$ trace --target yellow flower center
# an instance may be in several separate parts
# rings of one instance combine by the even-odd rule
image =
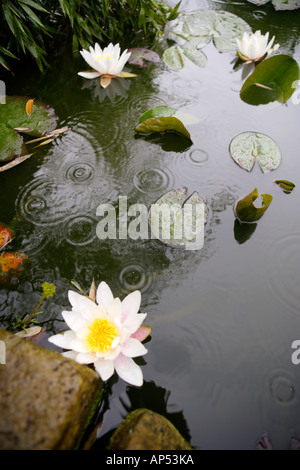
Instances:
[[[96,61],[100,62],[101,59],[108,60],[112,59],[111,58],[111,55],[109,54],[105,54],[107,55],[96,56]]]
[[[91,352],[106,352],[110,350],[113,341],[118,335],[118,330],[114,323],[106,319],[95,319],[89,326],[90,333],[85,338],[88,344],[89,350]]]

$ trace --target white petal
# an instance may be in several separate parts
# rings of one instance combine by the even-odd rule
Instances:
[[[81,363],[82,364],[87,364],[94,363],[97,358],[95,353],[78,353],[76,358],[77,362]]]
[[[57,334],[50,337],[48,339],[49,342],[64,349],[72,349],[71,344],[76,338],[76,334],[72,331],[71,330],[67,330],[67,331],[61,334]]]
[[[136,339],[132,338],[128,338],[121,346],[121,350],[124,355],[130,357],[138,357],[143,355],[147,353],[148,352],[147,350],[141,342]]]
[[[62,314],[63,318],[71,330],[77,331],[85,326],[87,323],[86,319],[79,312],[75,311],[63,311]]]
[[[69,291],[68,294],[69,300],[73,308],[78,312],[85,318],[90,321],[98,317],[101,312],[101,311],[97,305],[90,299],[73,291]]]
[[[85,353],[89,352],[89,349],[85,341],[82,340],[76,337],[71,343],[71,348],[79,353]]]
[[[137,314],[140,308],[141,300],[141,295],[140,291],[135,291],[130,294],[126,296],[122,302],[121,307],[121,321],[124,322],[130,315],[134,315]]]
[[[119,298],[115,298],[109,305],[107,310],[107,314],[108,314],[110,319],[119,326],[121,326],[121,302]]]
[[[65,351],[67,352],[63,352],[61,355],[68,358],[73,360],[77,362],[76,360],[77,358],[77,353],[74,351]]]
[[[132,315],[126,319],[126,321],[122,324],[122,328],[123,328],[127,329],[130,335],[134,333],[141,325],[145,318],[146,318],[147,314],[145,314],[139,313],[141,314]]]
[[[132,358],[127,357],[121,353],[115,360],[114,363],[115,369],[117,373],[122,379],[130,384],[137,386],[141,386],[143,383],[143,376],[141,368],[134,362]]]
[[[114,371],[114,363],[112,360],[98,359],[94,364],[96,370],[100,376],[103,381],[107,380],[113,375]]]
[[[100,73],[95,71],[96,72],[79,72],[78,75],[88,79],[92,79],[96,78],[100,76]]]
[[[98,305],[102,307],[105,311],[107,311],[109,304],[113,301],[114,297],[109,287],[105,282],[101,282],[97,289],[96,298]]]
[[[111,73],[112,73],[115,75],[119,75],[120,73],[123,69],[131,54],[132,53],[127,53],[127,51],[124,51],[119,60],[117,65],[114,68]]]

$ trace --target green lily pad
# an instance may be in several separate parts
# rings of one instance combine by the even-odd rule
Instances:
[[[140,117],[139,124],[136,126],[135,131],[142,134],[160,133],[169,132],[175,132],[182,135],[188,139],[192,142],[190,134],[180,119],[178,119],[175,115],[177,111],[176,109],[166,106],[156,106],[145,113]],[[185,116],[189,116],[188,114]]]
[[[181,48],[183,54],[192,62],[199,67],[203,67],[206,65],[207,59],[206,55],[201,51],[202,44],[199,45],[199,39],[197,38],[192,38],[184,43],[184,44]]]
[[[181,19],[182,27],[182,31],[187,34],[193,36],[197,36],[201,37],[206,38],[208,42],[211,40],[211,37],[215,30],[217,19],[217,12],[210,10],[200,10],[193,12],[184,14]]]
[[[275,183],[279,185],[281,188],[285,190],[285,192],[290,192],[295,188],[295,184],[289,181],[285,180],[276,180]]]
[[[298,64],[290,55],[280,54],[265,60],[259,64],[257,66],[255,70],[248,78],[245,82],[241,90],[240,95],[242,100],[247,103],[253,105],[267,104],[276,101],[284,103],[291,97],[295,90],[294,84],[300,77],[300,72]]]
[[[160,105],[153,108],[152,108],[146,112],[140,117],[139,122],[140,123],[146,120],[151,118],[162,117],[170,117],[174,115],[175,114],[177,110],[174,108],[166,106]]]
[[[252,170],[256,160],[257,160],[262,170],[265,174],[277,168],[281,161],[281,153],[276,143],[271,138],[264,134],[253,132],[245,132],[238,135],[231,141],[229,150],[234,161],[242,168],[248,171]]]
[[[49,132],[53,131],[57,125],[57,117],[54,111],[51,107],[39,100],[35,99],[29,116],[26,111],[26,104],[29,98],[22,96],[7,96],[5,105],[0,105],[0,162],[4,162],[9,161],[26,153],[26,147],[24,143],[23,138],[20,133],[38,137],[42,136]]]
[[[235,209],[236,215],[240,222],[254,222],[258,220],[263,216],[265,212],[269,207],[273,199],[272,195],[266,194],[262,194],[261,197],[262,207],[255,207],[254,202],[260,196],[256,187],[252,192],[239,201],[238,202]]]
[[[149,214],[149,223],[151,227],[151,231],[154,236],[162,242],[175,247],[182,247],[197,246],[197,240],[204,232],[204,227],[207,222],[207,206],[203,198],[195,191],[191,196],[187,197],[188,192],[187,187],[175,190],[171,190],[158,199],[151,207]]]

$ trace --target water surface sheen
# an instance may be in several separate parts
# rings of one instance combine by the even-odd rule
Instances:
[[[250,106],[241,101],[239,94],[243,81],[241,70],[233,71],[234,53],[220,54],[211,43],[203,49],[208,59],[206,67],[200,69],[190,63],[180,72],[170,71],[162,63],[136,72],[138,77],[131,80],[117,80],[106,92],[76,75],[83,65],[80,57],[59,59],[43,77],[28,68],[8,85],[8,93],[32,96],[45,100],[56,109],[61,126],[69,126],[69,132],[10,172],[1,174],[0,220],[14,226],[17,233],[12,248],[27,253],[31,261],[26,277],[12,288],[0,290],[0,310],[3,320],[30,310],[38,303],[41,282],[48,281],[57,285],[57,295],[44,306],[43,320],[48,322],[49,333],[65,329],[59,312],[68,307],[67,292],[73,278],[87,290],[94,276],[97,284],[104,279],[121,298],[137,288],[142,291],[142,310],[149,312],[146,323],[154,328],[143,368],[145,383],[140,391],[113,377],[107,386],[109,403],[98,443],[99,448],[110,431],[115,428],[131,409],[144,406],[167,416],[196,449],[251,449],[262,434],[267,431],[276,449],[287,449],[291,432],[300,437],[300,369],[291,362],[291,343],[300,337],[300,224],[299,220],[300,188],[299,130],[300,106],[290,101],[284,105]],[[166,191],[184,186],[197,191],[207,200],[209,215],[203,250],[190,252],[171,248],[154,240],[99,240],[96,235],[97,205],[108,202],[117,205],[119,195],[128,196],[129,203],[143,203],[149,206]],[[281,45],[280,52],[292,54],[300,63],[300,12],[275,12],[271,5],[259,8],[244,1],[205,1],[183,0],[182,9],[211,8],[234,12],[245,19],[254,30],[270,31]],[[257,164],[251,173],[241,169],[231,159],[228,149],[231,138],[244,131],[255,131],[267,134],[276,141],[282,152],[282,162],[277,171],[264,175]],[[137,138],[133,131],[141,114],[161,103],[198,116],[199,123],[188,127],[194,143],[188,148],[174,135],[167,137]],[[275,199],[264,217],[241,238],[237,232],[233,208],[236,201],[256,188],[262,193],[271,193]],[[274,183],[274,179],[287,179],[296,183],[296,190],[287,195]],[[45,337],[41,345],[49,346]]]

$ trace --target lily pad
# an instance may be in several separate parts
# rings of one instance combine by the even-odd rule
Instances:
[[[257,66],[255,70],[248,78],[245,82],[241,90],[240,95],[242,100],[247,103],[253,105],[267,104],[271,102],[277,101],[284,104],[293,94],[295,90],[294,84],[300,77],[300,72],[298,64],[291,56],[284,54],[280,54],[265,60],[259,64]]]
[[[245,132],[236,136],[230,143],[230,153],[234,161],[242,168],[248,171],[252,170],[256,160],[257,160],[264,174],[268,173],[272,170],[276,169],[280,165],[281,159],[281,153],[276,143],[271,138],[264,134],[253,132]]]
[[[197,240],[204,232],[204,227],[207,222],[207,206],[203,198],[195,191],[191,196],[187,197],[188,193],[187,187],[175,190],[171,190],[159,198],[151,207],[149,214],[149,222],[152,234],[162,242],[175,247],[185,247],[187,250],[189,246],[197,246]]]
[[[166,106],[156,106],[145,113],[140,117],[139,124],[135,127],[136,132],[143,134],[159,133],[170,132],[175,132],[185,137],[191,141],[191,137],[190,134],[182,122],[182,121],[175,117],[177,110],[173,108]]]
[[[155,52],[151,50],[145,48],[139,47],[135,48],[132,48],[127,51],[131,53],[128,63],[135,66],[143,68],[147,68],[148,66],[148,62],[157,63],[161,62],[160,61],[160,56]]]
[[[163,56],[163,60],[165,64],[173,70],[177,71],[183,68],[184,64],[184,60],[182,55],[181,48],[178,46],[172,46],[170,47],[164,51]]]
[[[234,228],[234,235],[235,239],[239,244],[243,244],[249,240],[254,233],[257,227],[257,223],[247,223],[249,224],[241,223],[239,219],[235,219]]]
[[[206,38],[207,38],[208,43],[211,39],[211,37],[215,30],[217,19],[217,12],[210,10],[201,10],[188,13],[184,14],[181,19],[182,27],[182,31],[187,34],[192,36],[196,36]]]
[[[189,40],[185,42],[185,43],[181,48],[183,54],[192,62],[199,67],[203,67],[206,65],[207,59],[206,55],[201,51],[202,44],[199,45],[199,39],[197,38],[193,38]]]
[[[283,189],[287,192],[289,193],[295,188],[295,184],[289,181],[285,180],[276,180],[275,183],[277,184]]]
[[[258,220],[263,216],[265,212],[269,207],[273,199],[272,195],[266,194],[262,194],[261,197],[262,206],[260,207],[255,206],[254,203],[257,199],[260,196],[256,187],[252,192],[239,201],[238,202],[235,209],[236,215],[239,221],[243,222],[247,222],[249,223],[254,222]]]
[[[39,100],[33,100],[33,102],[26,97],[22,96],[7,96],[5,105],[0,106],[0,162],[4,162],[9,161],[26,153],[26,147],[24,143],[23,138],[20,133],[38,137],[54,130],[57,125],[57,117],[54,111],[51,107]],[[30,101],[30,106],[27,105]]]
[[[214,33],[213,34],[213,40],[214,44],[219,51],[220,52],[226,52],[235,51],[237,47],[236,43],[236,39],[242,36],[244,32],[252,33],[252,29],[247,22],[238,16],[229,12],[223,11],[219,11],[217,14],[217,20]]]

